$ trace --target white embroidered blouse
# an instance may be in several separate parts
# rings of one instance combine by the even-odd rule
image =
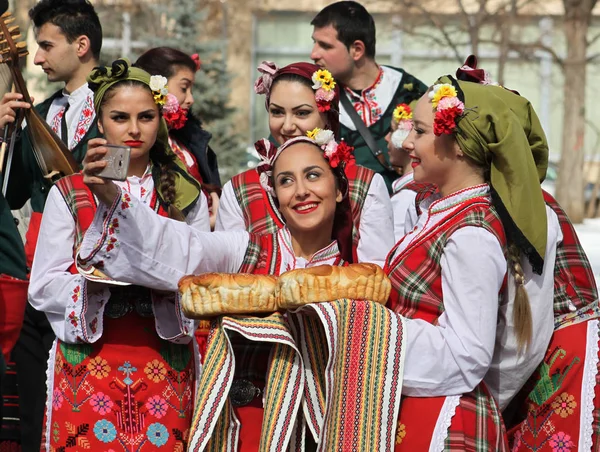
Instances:
[[[102,336],[103,328],[102,320],[104,309],[110,297],[110,285],[103,283],[90,284],[82,275],[69,273],[69,268],[73,263],[73,249],[76,229],[72,216],[62,196],[56,187],[51,187],[42,219],[31,275],[29,290],[29,301],[35,309],[45,312],[57,338],[66,343],[86,342],[93,343]],[[175,301],[175,294],[172,292],[163,296],[153,295],[153,309],[155,314],[157,332],[161,338],[175,342],[187,342],[194,333],[194,325],[192,321],[184,317]],[[141,178],[133,176],[122,182],[114,182],[129,192],[132,198],[144,205],[150,202],[154,188],[154,183],[149,170]],[[199,200],[185,220],[194,231],[210,231],[209,217],[206,197],[201,193]],[[145,285],[134,276],[130,282],[139,285]],[[142,240],[146,233],[136,230]],[[148,207],[152,216],[159,217],[156,213]]]

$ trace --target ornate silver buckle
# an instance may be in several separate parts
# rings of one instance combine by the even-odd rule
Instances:
[[[261,390],[252,383],[251,381],[243,379],[234,380],[230,389],[229,396],[231,403],[234,407],[242,407],[248,405],[255,397],[259,397],[261,394]]]

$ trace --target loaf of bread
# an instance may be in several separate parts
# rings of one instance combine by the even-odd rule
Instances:
[[[182,301],[182,307],[186,316],[190,318],[202,318],[220,315],[239,314],[250,314],[277,311],[275,292],[277,277],[266,275],[208,273],[197,276],[186,276],[179,281],[179,289]]]
[[[365,263],[361,264],[353,264],[343,267],[324,265],[303,269],[292,270],[281,275],[278,280],[277,287],[277,304],[282,309],[292,309],[309,303],[326,302],[344,298],[368,300],[383,304],[387,302],[391,289],[390,281],[381,268],[375,264]]]

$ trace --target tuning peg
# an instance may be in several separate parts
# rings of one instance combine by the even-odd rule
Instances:
[[[14,22],[17,19],[13,16],[10,16],[10,14],[7,18],[3,18],[4,23],[7,25]]]
[[[0,45],[4,45],[8,43],[9,42],[5,39],[1,39],[4,37],[0,37],[1,41],[0,39]],[[22,36],[19,34],[13,38],[13,41],[16,40],[20,39]]]
[[[3,19],[8,18],[12,16],[12,13],[9,11],[7,11],[3,13],[0,17]]]

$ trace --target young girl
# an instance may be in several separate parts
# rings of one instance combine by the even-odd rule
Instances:
[[[134,66],[142,69],[149,73],[160,75],[167,78],[167,86],[169,93],[163,112],[169,131],[169,145],[174,152],[185,164],[188,171],[201,185],[209,200],[209,208],[211,215],[211,228],[214,228],[217,214],[221,184],[216,155],[209,145],[211,134],[202,128],[201,121],[190,112],[194,101],[192,90],[196,73],[200,68],[200,61],[197,54],[190,56],[176,49],[167,47],[156,47],[147,51],[139,57]]]
[[[269,113],[269,127],[273,140],[280,145],[292,138],[312,133],[317,129],[332,131],[335,137],[339,139],[339,88],[329,73],[313,64],[305,63],[294,63],[282,68],[265,61],[258,68],[262,74],[255,84],[255,92],[266,95],[266,107]],[[393,244],[393,226],[390,202],[383,178],[369,169],[352,164],[345,169],[349,184],[349,196],[345,202],[351,215],[346,221],[352,225],[351,236],[354,262],[372,262],[382,265],[386,254]],[[243,229],[255,233],[272,233],[283,226],[283,221],[271,196],[261,187],[257,170],[253,169],[237,175],[224,186],[217,223],[216,230],[228,230]]]
[[[82,174],[77,174],[60,180],[50,191],[32,271],[29,297],[31,305],[46,314],[57,337],[52,349],[48,373],[48,394],[43,450],[56,450],[76,444],[92,450],[152,450],[165,445],[169,450],[186,449],[192,411],[196,370],[194,349],[190,341],[195,324],[183,316],[174,293],[154,291],[136,279],[131,285],[103,277],[101,262],[96,263],[96,269],[85,277],[76,269],[74,256],[97,208],[97,201],[83,182]],[[143,70],[130,67],[126,60],[117,60],[109,67],[96,68],[89,76],[99,120],[99,127],[105,138],[89,140],[89,151],[104,149],[105,144],[130,146],[131,150],[127,181],[114,183],[128,192],[122,203],[139,202],[148,208],[153,216],[182,219],[195,230],[209,231],[206,201],[199,188],[168,148],[167,129],[161,117],[161,106],[167,89]],[[120,229],[119,219],[111,219],[110,230],[114,233]],[[143,236],[148,232],[143,228],[135,233]]]

